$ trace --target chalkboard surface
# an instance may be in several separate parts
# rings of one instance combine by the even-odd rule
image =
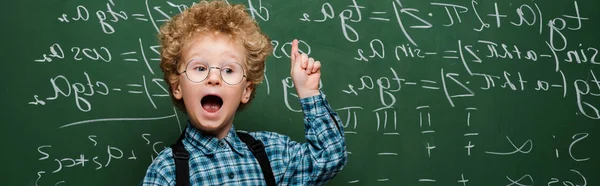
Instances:
[[[289,74],[290,41],[295,38],[301,39],[300,49],[323,62],[322,88],[333,108],[337,110],[344,121],[349,161],[343,171],[329,185],[600,185],[600,151],[597,146],[600,141],[600,36],[600,3],[590,0],[533,1],[529,0],[502,1],[464,0],[428,1],[406,0],[372,1],[304,1],[249,0],[230,2],[244,4],[266,34],[270,36],[275,49],[267,61],[265,81],[258,87],[256,101],[245,111],[238,114],[234,123],[237,129],[253,131],[268,130],[288,135],[299,141],[304,141],[302,115]],[[191,1],[105,0],[100,1],[12,1],[4,3],[2,14],[2,74],[4,78],[2,93],[2,177],[0,185],[136,185],[143,178],[146,168],[161,149],[175,141],[186,121],[186,115],[172,107],[159,66],[157,28],[172,16],[192,5]]]

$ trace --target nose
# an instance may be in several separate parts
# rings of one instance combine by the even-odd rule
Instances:
[[[206,82],[209,85],[219,85],[221,84],[220,69],[217,67],[210,67],[209,69],[209,73]]]

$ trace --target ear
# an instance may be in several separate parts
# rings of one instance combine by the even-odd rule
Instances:
[[[177,100],[181,100],[183,95],[182,92],[181,85],[177,76],[173,75],[170,79],[171,90],[173,95]]]
[[[245,87],[242,96],[241,102],[244,104],[248,103],[250,99],[251,94],[254,88],[254,83],[248,83]]]

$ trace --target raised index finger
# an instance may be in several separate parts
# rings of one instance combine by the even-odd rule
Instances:
[[[295,38],[292,42],[291,54],[289,55],[291,55],[291,59],[292,63],[295,62],[297,54],[298,54],[298,40],[296,39]]]

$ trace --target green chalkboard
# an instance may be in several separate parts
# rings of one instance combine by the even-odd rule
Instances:
[[[304,141],[302,115],[289,76],[289,42],[295,38],[301,39],[300,49],[323,63],[322,88],[333,108],[337,110],[344,122],[349,158],[348,165],[329,185],[600,185],[600,151],[597,144],[600,140],[600,36],[600,3],[590,0],[533,1],[529,0],[502,1],[464,0],[427,1],[407,0],[372,1],[305,1],[248,0],[231,2],[245,4],[274,45],[273,55],[268,58],[265,81],[258,87],[256,99],[250,107],[236,117],[235,128],[252,131],[268,130],[288,135],[299,141]],[[12,1],[3,3],[2,86],[2,185],[136,185],[143,178],[146,168],[161,149],[175,141],[186,121],[186,115],[176,110],[169,99],[158,63],[157,26],[194,3],[190,1],[106,0],[100,1]]]

